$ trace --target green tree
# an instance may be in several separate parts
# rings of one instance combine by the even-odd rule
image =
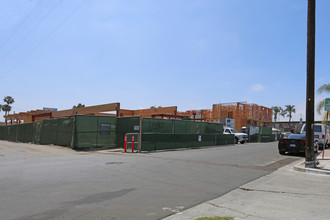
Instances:
[[[330,94],[330,83],[326,84],[325,84],[318,88],[317,93],[319,94],[326,93]],[[321,101],[317,104],[317,113],[321,115],[321,111],[324,109],[325,105],[325,99]],[[326,119],[327,112],[325,112],[325,114],[323,116],[323,123]],[[330,113],[328,110],[328,116],[330,119]]]
[[[5,113],[5,115],[9,115],[8,114],[11,110],[12,109],[11,104],[12,104],[16,101],[13,100],[15,99],[10,96],[7,96],[2,100],[7,104],[1,105],[2,112],[3,110]]]
[[[78,108],[85,107],[85,105],[81,103],[78,103],[77,107],[75,104],[72,108]]]
[[[278,115],[282,110],[282,108],[278,106],[273,106],[272,109],[274,113],[274,121],[276,126],[276,120],[277,122]]]
[[[289,127],[291,130],[290,122],[291,124],[292,113],[295,113],[296,112],[295,105],[285,105],[286,109],[285,110],[287,113],[287,117],[289,117]]]
[[[279,115],[280,116],[284,118],[285,118],[285,117],[287,113],[284,109],[281,108]]]

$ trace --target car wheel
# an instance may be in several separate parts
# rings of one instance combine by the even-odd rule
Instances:
[[[238,139],[239,138],[235,137],[235,144],[238,144]]]
[[[285,151],[279,151],[280,156],[281,155],[285,155]]]
[[[239,142],[242,144],[243,144],[246,142],[244,141]]]

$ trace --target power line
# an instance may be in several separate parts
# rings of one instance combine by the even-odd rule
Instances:
[[[40,0],[38,4],[36,6],[23,20],[15,29],[7,39],[1,44],[0,49],[1,50],[12,38],[15,34],[23,25],[26,21],[30,18],[34,11],[36,11],[36,10],[42,1],[43,0]]]
[[[48,34],[33,48],[25,55],[15,64],[7,71],[3,74],[0,77],[2,77],[7,74],[9,73],[15,68],[26,58],[42,45],[43,41],[44,42],[59,29],[62,25],[78,11],[87,0],[83,0],[72,12],[57,25],[52,31]]]
[[[39,19],[39,22],[28,31],[14,47],[5,55],[0,59],[0,63],[10,55],[31,33],[42,23],[42,21],[46,19],[58,6],[62,1],[61,0],[57,2],[48,12],[40,21]]]

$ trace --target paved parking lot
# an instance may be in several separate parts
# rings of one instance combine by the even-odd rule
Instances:
[[[112,151],[90,152],[77,152],[67,148],[16,143],[0,141],[0,207],[1,219],[159,219],[222,195],[248,182],[271,172],[284,165],[300,158],[298,157],[279,155],[277,151],[277,143],[250,143],[242,145],[212,147],[197,149],[158,152],[138,154],[126,154]]]

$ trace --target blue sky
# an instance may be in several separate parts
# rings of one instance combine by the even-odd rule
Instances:
[[[275,106],[296,105],[297,112],[293,119],[305,118],[307,21],[307,0],[278,0],[274,1],[256,0],[252,1],[242,0],[164,0],[160,1],[138,0],[125,1],[113,0],[57,0],[2,0],[0,4],[0,97],[9,95],[15,98],[12,111],[18,112],[49,107],[67,109],[80,102],[88,106],[116,102],[120,102],[122,108],[130,109],[147,108],[153,105],[170,106],[178,106],[179,111],[193,109],[212,108],[212,103],[246,101],[269,107]],[[316,23],[316,70],[315,83],[316,88],[330,81],[330,64],[329,60],[330,42],[330,0],[317,0]],[[326,95],[316,95],[316,101],[323,99]]]

